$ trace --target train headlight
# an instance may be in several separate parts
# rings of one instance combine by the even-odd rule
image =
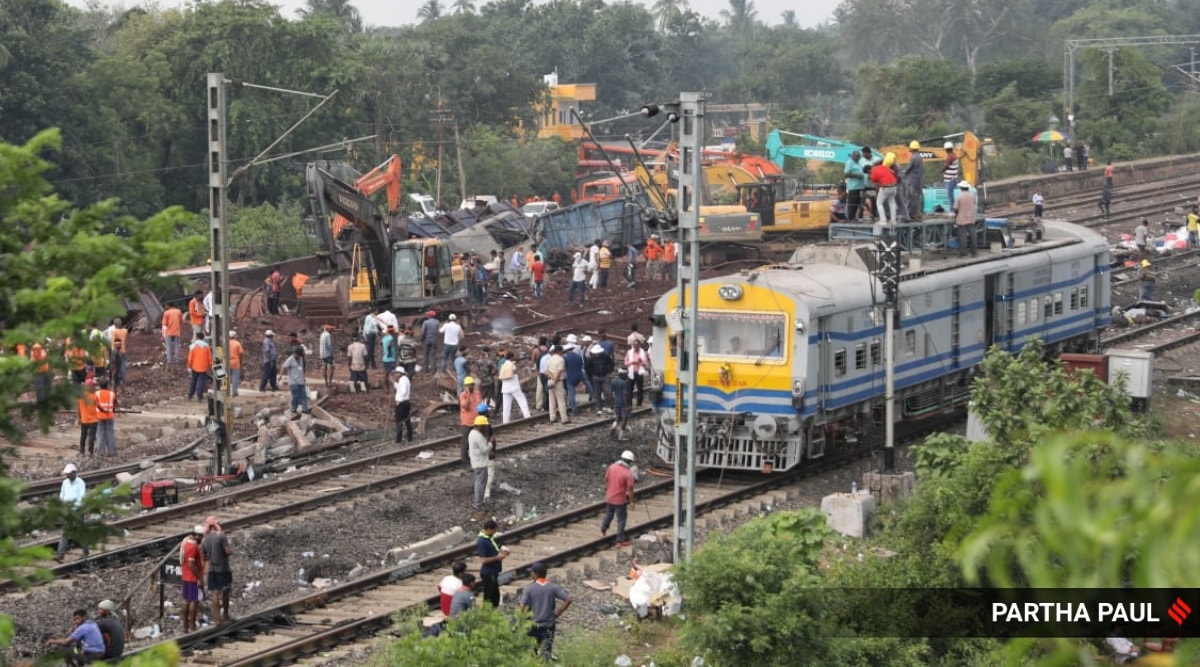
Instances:
[[[798,411],[803,409],[806,384],[804,378],[793,379],[792,388],[792,397],[791,401],[793,409]]]
[[[652,373],[651,378],[651,389],[661,389],[663,386],[663,377],[661,373]]]
[[[732,284],[726,284],[720,286],[718,289],[718,295],[721,299],[729,301],[736,301],[742,298],[743,294],[743,290],[740,285]]]

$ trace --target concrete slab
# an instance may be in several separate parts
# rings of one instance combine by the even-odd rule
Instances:
[[[875,498],[868,492],[862,491],[851,493],[836,493],[823,498],[821,504],[821,511],[827,516],[828,526],[843,535],[862,538],[867,535],[869,522],[875,511],[876,503]]]
[[[887,474],[876,472],[869,472],[864,474],[863,481],[863,488],[879,496],[881,503],[886,504],[902,500],[910,496],[915,488],[915,474],[911,472]]]

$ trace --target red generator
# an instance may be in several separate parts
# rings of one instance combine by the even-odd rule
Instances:
[[[146,509],[151,509],[179,503],[178,489],[174,480],[159,480],[145,483],[141,487],[140,499],[142,507]]]

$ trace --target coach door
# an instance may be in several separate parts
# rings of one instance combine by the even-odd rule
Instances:
[[[822,410],[827,409],[832,397],[832,390],[831,383],[833,375],[834,362],[834,345],[830,337],[832,317],[827,316],[818,318],[819,361],[818,376],[818,407]]]
[[[1005,272],[986,274],[984,301],[986,310],[985,315],[985,352],[993,345],[999,343],[1002,348],[1008,347],[1004,342],[1012,330],[1012,310],[1011,301],[1013,294],[1012,274]]]

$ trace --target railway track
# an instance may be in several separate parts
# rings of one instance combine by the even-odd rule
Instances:
[[[1196,311],[1172,316],[1159,321],[1140,326],[1106,337],[1101,338],[1101,347],[1105,349],[1114,346],[1128,343],[1144,337],[1159,330],[1186,323],[1192,322],[1200,318],[1200,311]],[[1200,328],[1179,337],[1145,346],[1139,346],[1139,348],[1156,353],[1162,352],[1189,344],[1200,339]]]
[[[376,571],[361,578],[314,594],[300,596],[229,624],[207,628],[176,639],[185,654],[181,664],[238,667],[281,665],[348,642],[359,641],[391,626],[395,613],[407,610],[426,610],[437,602],[436,586],[451,562],[473,556],[473,542],[402,566]],[[604,510],[604,503],[596,503],[516,528],[501,536],[501,543],[513,550],[501,579],[502,586],[527,578],[529,565],[540,561],[555,569],[590,554],[613,548],[612,538],[599,537],[596,527]],[[715,474],[697,482],[697,516],[705,516],[743,501],[758,506],[778,503],[762,497],[802,477],[836,467],[857,456],[852,454],[788,474],[752,482],[741,479],[719,481]],[[674,519],[673,480],[642,486],[627,531],[634,534],[668,527]]]
[[[374,646],[374,635],[390,627],[397,612],[424,612],[438,604],[437,584],[454,561],[473,557],[473,542],[394,567],[381,569],[335,587],[293,597],[231,623],[208,627],[175,639],[185,655],[180,664],[233,667],[275,667],[336,649],[331,658]],[[499,536],[500,542],[513,552],[501,577],[502,591],[513,592],[513,582],[524,582],[534,561],[557,569],[613,547],[613,538],[599,536],[596,529],[606,505],[601,501],[518,527]],[[781,504],[791,492],[785,488],[801,480],[842,467],[873,452],[868,446],[840,452],[790,471],[769,476],[724,475],[718,470],[703,471],[696,487],[698,527],[712,527],[720,514],[742,516]],[[634,535],[670,527],[674,514],[673,477],[650,474],[638,488],[638,506],[630,511],[627,532]],[[931,432],[962,421],[961,415],[919,424],[898,433],[898,445],[908,444]]]
[[[156,463],[184,460],[190,458],[200,445],[212,438],[201,429],[207,414],[207,403],[188,401],[182,396],[175,396],[155,403],[123,409],[117,415],[118,452],[125,450],[133,434],[140,434],[147,439],[162,438],[166,427],[178,430],[188,429],[197,431],[196,437],[174,451],[148,459]],[[72,422],[68,428],[57,428],[46,434],[35,434],[16,447],[52,448],[54,460],[71,459],[78,450],[78,427]],[[136,473],[144,469],[141,459],[100,469],[80,471],[80,476],[91,489],[115,481],[119,473]],[[244,389],[241,396],[235,398],[235,406],[250,414],[265,407],[287,406],[287,394],[260,393]],[[29,502],[48,496],[57,495],[61,486],[62,477],[30,481],[20,495],[20,501]],[[71,454],[61,454],[65,450]]]
[[[231,529],[245,528],[301,513],[373,492],[418,483],[433,475],[461,472],[460,437],[454,436],[424,442],[373,456],[237,487],[225,494],[201,497],[188,502],[108,522],[115,535],[108,548],[91,556],[61,563],[41,563],[55,578],[77,572],[141,561],[162,555],[177,547],[180,541],[209,514],[220,509],[223,525]],[[545,432],[498,448],[498,452],[512,452],[544,445],[567,435],[610,424],[610,419],[577,422],[565,427],[548,425],[548,414],[495,427],[497,433],[521,433],[539,426],[547,428]],[[24,546],[57,544],[58,536],[30,542]],[[0,585],[0,593],[15,590],[16,583],[4,580]],[[423,453],[431,454],[422,459],[417,456]]]
[[[1164,208],[1190,204],[1194,200],[1182,195],[1186,191],[1194,192],[1200,188],[1200,177],[1189,175],[1165,180],[1116,187],[1112,207],[1113,212],[1127,218],[1158,213]],[[1047,212],[1052,213],[1057,210],[1089,207],[1098,212],[1082,216],[1071,216],[1072,220],[1090,226],[1097,226],[1113,222],[1112,218],[1106,222],[1098,209],[1099,189],[1085,191],[1073,196],[1057,198],[1047,203]],[[1033,213],[1032,204],[1021,204],[987,211],[988,215],[999,217],[1031,217]],[[1121,203],[1142,202],[1159,197],[1158,203],[1143,204],[1133,208],[1124,207]]]

